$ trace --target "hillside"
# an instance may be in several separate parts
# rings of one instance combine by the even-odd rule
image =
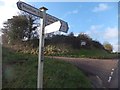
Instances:
[[[85,34],[82,34],[80,35],[76,37],[77,36],[67,35],[69,36],[61,35],[57,35],[47,36],[47,38],[45,38],[45,49],[44,54],[47,56],[61,56],[72,57],[93,58],[97,58],[102,59],[102,58],[106,59],[111,58],[118,58],[118,57],[117,53],[112,53],[104,48],[104,47],[99,41],[91,40],[93,39],[89,37],[89,36]],[[10,41],[7,38],[6,39],[4,34],[3,38],[3,42],[4,40],[3,45],[6,47],[11,48],[18,52],[27,53],[38,55],[38,54],[39,49],[38,51],[39,40],[38,39],[34,39],[29,41],[22,42],[24,41],[18,41],[18,40],[11,43],[7,43]]]
[[[60,56],[75,57],[80,57],[85,58],[83,57],[92,58],[98,58],[100,59],[105,58],[103,59],[112,58],[118,58],[117,55],[118,54],[114,54],[105,49],[103,45],[99,42],[91,39],[90,37],[85,34],[86,35],[81,35],[77,37],[73,36],[57,35],[50,37],[45,40],[45,54],[47,55]]]

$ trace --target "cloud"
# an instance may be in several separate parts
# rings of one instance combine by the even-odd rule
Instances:
[[[9,3],[8,0],[0,0],[0,2],[4,3],[1,5],[0,3],[0,12],[1,10],[0,18],[1,16],[0,21],[0,28],[4,27],[3,26],[3,22],[7,21],[7,19],[12,18],[12,16],[16,15],[19,10],[18,9],[16,5],[16,2],[19,0],[11,0]]]
[[[120,48],[120,45],[118,45],[118,28],[116,27],[108,27],[106,28],[105,29],[103,34],[103,38],[106,42],[107,41],[112,44],[114,53],[115,51],[119,52],[118,51],[120,52],[120,49],[117,48]]]
[[[4,2],[0,0],[0,6],[4,5]]]
[[[80,11],[76,10],[72,10],[74,11],[70,11],[65,14],[69,15],[72,14],[76,14]]]
[[[0,12],[1,10],[0,17],[0,37],[2,34],[1,28],[3,28],[3,23],[6,21],[8,21],[6,20],[12,18],[12,16],[17,15],[19,11],[16,4],[18,0],[10,0],[12,1],[4,0],[0,0]],[[21,0],[24,1],[26,0]]]
[[[115,52],[117,52],[115,51],[120,52],[120,45],[118,45],[118,28],[116,27],[109,27],[105,28],[105,30],[103,34],[103,39],[111,43],[113,47],[113,51]]]
[[[102,28],[103,25],[91,25],[90,30],[94,30],[95,31],[101,28]]]
[[[101,42],[102,43],[106,41],[112,44],[113,45],[113,49],[114,51],[118,51],[118,46],[119,48],[119,52],[120,50],[120,45],[118,45],[118,31],[117,27],[104,27],[104,25],[91,25],[88,31],[84,32],[87,34],[94,40],[97,40]]]
[[[94,7],[93,12],[96,12],[105,11],[109,9],[109,6],[107,4],[101,3],[96,7]]]
[[[106,29],[104,34],[104,38],[107,39],[111,39],[118,38],[118,31],[117,27],[109,27],[107,28]]]
[[[93,37],[97,36],[95,37],[101,37],[102,34],[102,38],[106,40],[114,39],[118,38],[118,31],[117,27],[105,27],[102,25],[91,25],[89,30],[85,32],[91,36],[95,36]]]
[[[115,51],[120,52],[120,45],[116,44],[114,44],[113,47],[113,52],[117,52]]]
[[[95,36],[93,35],[99,36],[100,35],[102,31],[101,30],[103,27],[103,25],[91,25],[89,30],[85,32],[87,33],[85,34],[89,34],[91,36]]]
[[[65,13],[64,17],[69,16],[67,15],[78,14],[79,12],[79,10],[76,9]]]
[[[76,10],[71,11],[73,12],[68,12],[71,14],[76,14],[80,11]]]

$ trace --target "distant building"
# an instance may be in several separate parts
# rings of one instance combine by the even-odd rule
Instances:
[[[81,41],[81,46],[85,46],[86,44],[86,42],[85,41]]]

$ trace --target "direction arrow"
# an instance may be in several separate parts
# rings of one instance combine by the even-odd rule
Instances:
[[[61,25],[59,32],[60,31],[67,33],[67,32],[69,28],[67,22],[64,21],[53,16],[48,14],[46,14],[46,18],[45,23],[46,26],[51,24],[57,21],[60,21]]]
[[[61,21],[61,26],[59,30],[59,31],[67,33],[69,28],[67,22],[65,22],[61,20],[60,23]]]
[[[46,26],[45,29],[45,34],[50,33],[57,31],[59,31],[59,30],[61,26],[61,25],[60,21],[56,21],[58,22],[55,22],[51,24]]]
[[[18,1],[17,4],[18,9],[22,10],[26,12],[34,15],[39,17],[43,18],[43,16],[42,12],[38,9],[30,5],[20,1]]]

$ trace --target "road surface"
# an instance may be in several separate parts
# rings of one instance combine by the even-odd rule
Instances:
[[[114,59],[91,59],[85,58],[87,59],[83,58],[76,58],[60,57],[52,57],[50,58],[54,58],[66,61],[71,63],[78,67],[78,68],[88,75],[92,81],[92,82],[96,88],[118,88],[118,60]]]

